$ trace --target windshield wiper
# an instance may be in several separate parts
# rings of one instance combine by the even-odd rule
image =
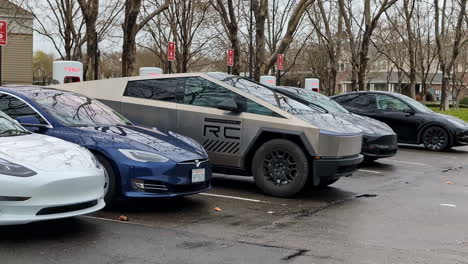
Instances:
[[[329,111],[322,107],[316,104],[310,103],[309,102],[309,106],[313,106],[320,109],[324,111],[324,113],[327,113],[328,115]]]

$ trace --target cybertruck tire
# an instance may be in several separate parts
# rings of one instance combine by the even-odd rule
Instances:
[[[253,158],[252,165],[252,171],[256,185],[265,193],[277,197],[292,197],[301,191],[306,185],[309,173],[309,163],[307,157],[302,149],[298,145],[291,141],[283,139],[273,139],[268,141],[258,148]]]

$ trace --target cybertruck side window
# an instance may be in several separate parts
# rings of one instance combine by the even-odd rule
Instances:
[[[190,77],[186,78],[184,99],[182,103],[205,107],[216,108],[220,104],[229,99],[234,98],[238,104],[242,105],[242,112],[245,112],[270,116],[280,116],[268,108],[267,108],[236,93],[222,86],[200,77]]]
[[[41,124],[47,124],[47,122],[33,109],[24,102],[15,97],[5,94],[1,94],[0,92],[0,110],[2,111],[12,118],[15,119],[18,117],[27,116],[34,116],[39,120]]]
[[[124,95],[125,96],[147,99],[155,100],[159,100],[169,102],[176,102],[176,92],[177,88],[178,80],[173,78],[169,78],[165,79],[153,79],[145,80],[129,81],[125,90]]]

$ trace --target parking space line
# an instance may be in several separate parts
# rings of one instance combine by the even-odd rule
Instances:
[[[375,171],[362,169],[359,169],[358,171],[370,173],[378,174],[382,174],[382,172]]]
[[[254,199],[240,197],[232,196],[223,195],[207,193],[200,193],[200,195],[210,196],[215,197],[231,199],[246,201],[260,203],[271,203],[271,202]]]
[[[425,166],[429,166],[431,165],[420,163],[412,162],[402,161],[394,159],[386,159],[388,160],[400,163],[410,164],[413,165]]]
[[[437,157],[446,158],[454,159],[458,159],[458,157],[442,155],[436,155],[428,153],[424,153],[425,156]],[[417,152],[405,150],[399,150],[399,152],[401,152],[409,154],[413,154],[417,153]]]

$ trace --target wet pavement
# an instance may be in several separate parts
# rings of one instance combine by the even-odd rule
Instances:
[[[250,178],[216,175],[213,183],[214,189],[208,193],[179,199],[137,201],[122,203],[112,210],[102,211],[93,215],[66,220],[33,224],[24,226],[0,228],[0,263],[354,263],[468,263],[468,230],[466,226],[468,214],[468,147],[456,148],[450,151],[438,153],[426,151],[419,147],[402,146],[397,156],[365,165],[352,177],[342,179],[329,188],[304,194],[294,199],[285,199],[270,197],[260,193]],[[118,222],[120,215],[128,216],[129,222]],[[220,207],[220,212],[213,210]]]

